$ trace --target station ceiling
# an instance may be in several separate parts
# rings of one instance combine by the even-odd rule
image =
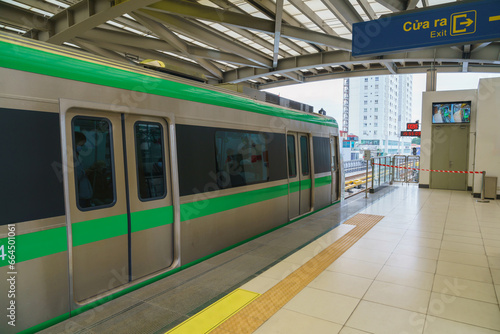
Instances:
[[[119,61],[137,64],[147,59],[162,61],[168,71],[194,77],[204,77],[211,84],[246,84],[258,89],[343,77],[394,74],[421,73],[433,67],[440,72],[500,72],[500,41],[468,45],[440,47],[373,57],[354,58],[351,54],[352,24],[375,19],[383,15],[454,2],[450,0],[188,0],[0,0],[0,29],[55,44],[65,45]]]

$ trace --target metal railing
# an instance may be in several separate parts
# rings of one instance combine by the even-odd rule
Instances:
[[[375,157],[367,161],[361,159],[348,161],[344,162],[344,176],[358,172],[365,171],[364,176],[360,176],[353,180],[349,180],[345,181],[345,191],[352,194],[353,188],[357,188],[361,192],[374,192],[383,186],[391,184],[395,182],[408,183],[419,183],[419,156],[394,155],[396,156]]]
[[[411,183],[419,183],[419,156],[411,156],[397,155],[393,157],[393,161],[392,165],[399,168],[393,168],[393,178],[394,182]]]
[[[372,158],[370,162],[372,166],[372,179],[371,188],[373,191],[383,185],[387,183],[392,183],[393,180],[392,169],[391,167],[386,167],[392,165],[392,160],[393,160],[391,156],[382,157]]]
[[[362,159],[360,159],[356,160],[344,161],[343,165],[344,167],[344,174],[348,174],[356,172],[361,172],[365,171],[366,167],[366,161]]]

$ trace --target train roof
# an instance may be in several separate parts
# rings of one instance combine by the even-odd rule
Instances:
[[[338,124],[333,118],[321,115],[292,110],[254,100],[250,98],[215,89],[208,85],[204,86],[192,83],[183,82],[156,71],[136,67],[101,57],[22,37],[0,32],[0,67],[1,67],[100,85],[163,96],[252,112],[338,128]]]

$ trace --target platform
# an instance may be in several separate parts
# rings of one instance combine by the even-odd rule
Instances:
[[[478,203],[467,192],[421,189],[414,185],[397,185],[388,187],[365,199],[363,195],[356,196],[175,274],[47,329],[41,333],[257,333],[331,333],[352,334],[375,333],[424,333],[500,333],[500,202]]]

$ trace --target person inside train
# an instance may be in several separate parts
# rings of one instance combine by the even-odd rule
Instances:
[[[87,140],[85,135],[81,132],[76,131],[75,134],[76,151],[75,158],[75,176],[77,181],[78,201],[80,208],[86,208],[91,207],[92,203],[91,202],[93,191],[92,186],[89,180],[80,157],[80,153]]]

